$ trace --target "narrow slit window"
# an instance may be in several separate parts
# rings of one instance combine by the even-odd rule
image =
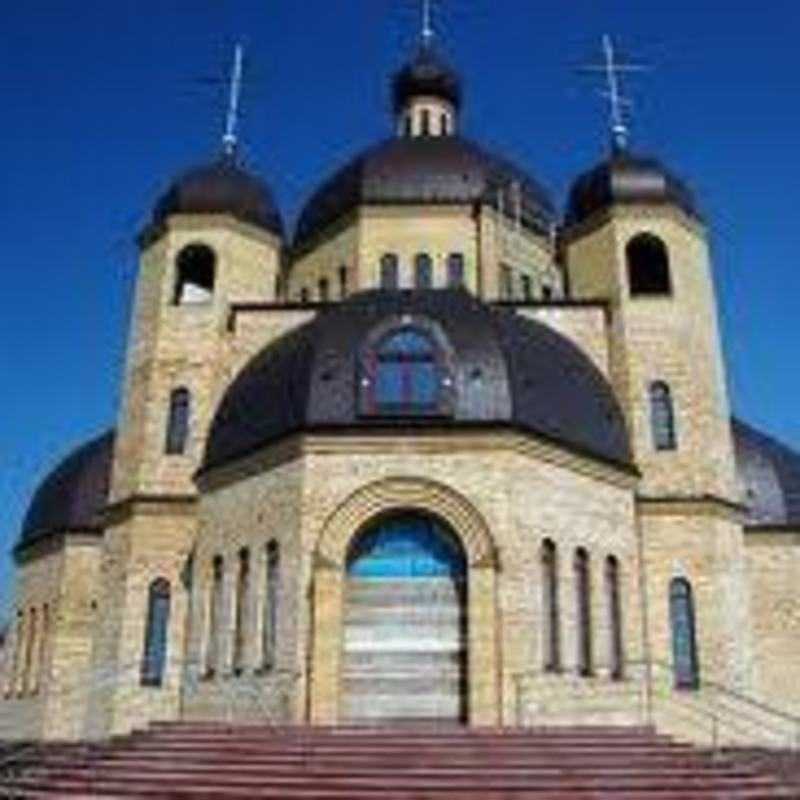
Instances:
[[[592,647],[591,602],[590,567],[589,556],[586,550],[582,548],[578,548],[575,554],[574,569],[576,609],[577,613],[577,667],[579,675],[587,677],[593,673]]]
[[[464,256],[462,253],[450,253],[448,257],[447,266],[447,283],[449,288],[463,288],[465,284],[465,279]]]
[[[233,668],[238,674],[245,668],[246,649],[248,629],[247,611],[250,595],[250,556],[248,548],[243,548],[239,554],[239,563],[236,598]]]
[[[167,424],[165,451],[168,455],[183,455],[186,451],[190,422],[191,406],[191,396],[189,390],[183,387],[174,390],[170,395]]]
[[[650,410],[653,441],[655,449],[659,451],[668,451],[677,449],[677,442],[674,405],[670,386],[661,380],[652,384],[649,391],[650,397]]]
[[[210,676],[214,675],[219,665],[220,654],[220,628],[222,617],[223,594],[224,588],[224,562],[222,556],[215,556],[212,565],[212,576],[210,592],[209,625],[208,645],[206,655],[206,673]]]
[[[162,687],[167,660],[168,636],[171,597],[170,584],[165,578],[157,578],[149,586],[146,624],[141,676],[141,686]]]
[[[280,548],[277,542],[273,540],[266,546],[265,583],[262,635],[263,662],[265,669],[271,669],[275,666],[277,651],[277,637],[281,588]]]
[[[669,607],[673,657],[674,683],[676,690],[697,690],[700,685],[700,675],[697,645],[695,611],[692,587],[686,578],[676,578],[671,581],[669,595]]]
[[[552,540],[547,539],[543,542],[541,552],[543,621],[544,627],[544,671],[556,672],[561,669],[560,646],[560,621],[557,550],[556,546]]]
[[[415,260],[415,289],[428,289],[432,288],[433,282],[433,269],[431,257],[426,253],[421,253],[416,255]]]
[[[622,629],[622,619],[620,593],[619,563],[615,556],[609,556],[606,561],[605,569],[606,591],[608,611],[610,658],[610,677],[614,680],[622,680],[624,672],[624,659]]]
[[[380,266],[380,288],[386,290],[395,290],[399,288],[399,266],[397,254],[387,253],[381,257]]]
[[[346,265],[340,266],[338,271],[339,283],[339,295],[341,299],[345,299],[348,295],[349,290],[348,285],[348,270]]]

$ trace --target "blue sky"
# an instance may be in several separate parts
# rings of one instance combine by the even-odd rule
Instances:
[[[166,2],[33,0],[4,6],[0,45],[0,152],[5,153],[0,202],[4,234],[0,240],[0,345],[2,396],[0,414],[0,612],[8,606],[13,572],[9,552],[34,486],[66,450],[115,421],[129,307],[136,268],[135,234],[160,190],[177,171],[214,154],[223,123],[222,91],[203,79],[223,75],[236,37],[246,38],[250,72],[243,125],[247,163],[269,179],[289,221],[318,181],[351,153],[388,133],[388,77],[415,40],[419,5],[412,0],[170,1]],[[621,1],[440,0],[435,16],[443,46],[464,75],[466,96],[463,124],[466,133],[522,163],[562,201],[572,177],[598,159],[605,146],[605,111],[592,83],[573,68],[597,52],[602,33],[614,33],[627,52],[654,67],[629,88],[634,100],[634,149],[660,156],[693,185],[710,222],[730,388],[735,412],[800,449],[797,362],[800,230],[797,217],[800,52],[796,44],[800,6],[790,2],[740,3],[713,0]]]

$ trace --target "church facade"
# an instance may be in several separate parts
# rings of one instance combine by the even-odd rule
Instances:
[[[800,455],[730,415],[706,225],[689,188],[658,161],[619,149],[574,182],[564,215],[528,173],[460,134],[461,80],[427,43],[393,78],[395,135],[356,156],[312,194],[290,239],[268,187],[231,153],[178,177],[158,202],[139,240],[141,255],[120,409],[115,427],[71,453],[36,490],[17,545],[18,587],[0,696],[2,736],[60,739],[99,738],[169,719],[263,720],[304,724],[432,722],[487,726],[648,718],[692,736],[694,727],[669,716],[670,703],[708,703],[711,691],[800,715],[800,690],[793,679],[800,656]]]

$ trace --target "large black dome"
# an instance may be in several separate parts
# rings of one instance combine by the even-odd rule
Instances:
[[[202,471],[218,467],[297,431],[395,427],[405,431],[416,425],[486,426],[505,425],[531,431],[582,453],[616,464],[630,465],[631,458],[625,422],[611,387],[590,360],[571,342],[544,325],[518,315],[512,309],[489,307],[460,289],[395,292],[369,291],[321,311],[314,319],[273,342],[247,364],[226,392],[212,422]],[[367,337],[379,325],[410,317],[430,321],[440,328],[452,349],[452,382],[454,397],[450,414],[443,420],[377,418],[360,414],[357,380],[358,358]]]
[[[316,191],[302,211],[296,227],[295,246],[302,247],[330,225],[360,205],[403,204],[468,204],[480,202],[496,206],[501,192],[506,210],[514,209],[513,185],[519,185],[523,225],[543,233],[548,232],[555,217],[554,207],[547,193],[531,176],[505,159],[490,153],[471,141],[458,136],[393,138],[370,148],[354,158]]]
[[[114,431],[109,431],[78,448],[61,461],[42,482],[35,493],[23,523],[21,534],[14,551],[17,555],[29,546],[52,535],[68,532],[90,532],[98,530],[97,516],[107,503],[110,483],[115,437]]]
[[[169,216],[176,214],[229,214],[239,220],[263,229],[282,239],[284,231],[282,218],[269,188],[264,181],[242,168],[233,157],[221,156],[217,161],[190,169],[176,179],[156,203],[150,224],[143,234],[145,240],[161,229]]]
[[[692,217],[701,218],[694,196],[686,184],[668,170],[656,159],[636,156],[623,151],[619,152],[578,178],[571,189],[566,214],[566,225],[581,223],[597,212],[616,204],[635,204],[639,203],[658,205],[673,204]]]
[[[426,96],[440,98],[452,104],[456,109],[460,108],[462,97],[461,81],[458,75],[430,45],[422,45],[413,59],[396,73],[392,83],[393,105],[396,113],[400,112],[412,97]]]

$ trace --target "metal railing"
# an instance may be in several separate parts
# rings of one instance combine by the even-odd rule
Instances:
[[[686,739],[717,754],[733,749],[760,748],[788,752],[800,757],[800,718],[718,682],[705,680],[694,690],[676,688],[676,675],[671,665],[659,662],[628,662],[620,680],[599,676],[580,677],[576,674],[535,671],[520,672],[513,676],[515,710],[517,725],[527,725],[529,718],[541,720],[554,716],[595,719],[602,715],[623,715],[643,726],[658,728]]]

